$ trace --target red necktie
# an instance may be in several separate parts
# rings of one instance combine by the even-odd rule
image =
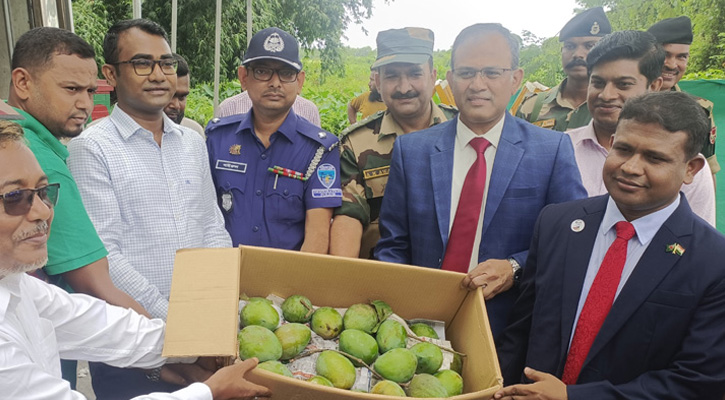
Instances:
[[[617,237],[608,249],[588,294],[577,323],[574,335],[567,357],[562,378],[563,382],[568,385],[576,383],[582,367],[593,343],[605,319],[611,308],[621,277],[627,254],[627,243],[634,236],[635,232],[633,225],[625,221],[620,221],[615,225]]]
[[[483,153],[491,143],[483,137],[471,139],[470,144],[477,153],[477,159],[470,168],[464,182],[442,265],[442,269],[452,271],[467,273],[469,268],[474,243],[483,200],[483,195],[486,182],[486,161]]]

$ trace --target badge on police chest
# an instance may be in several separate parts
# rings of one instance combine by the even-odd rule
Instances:
[[[223,192],[221,196],[221,205],[223,209],[227,212],[231,211],[233,207],[233,197],[231,192]]]

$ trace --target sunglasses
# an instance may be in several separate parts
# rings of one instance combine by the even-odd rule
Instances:
[[[60,183],[54,183],[46,186],[34,189],[24,189],[16,190],[0,195],[3,205],[5,213],[12,216],[26,215],[30,211],[36,194],[43,203],[51,209],[57,204]]]

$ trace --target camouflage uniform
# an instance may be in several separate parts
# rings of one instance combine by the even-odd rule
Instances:
[[[585,102],[575,109],[569,102],[563,99],[562,94],[563,89],[566,85],[567,79],[563,79],[562,83],[546,91],[535,94],[525,100],[517,111],[516,116],[526,120],[538,126],[545,128],[563,132],[572,129],[587,125],[591,119],[591,115]]]
[[[341,207],[335,209],[334,215],[344,215],[359,220],[363,226],[363,232],[360,255],[361,258],[372,258],[372,252],[379,238],[378,220],[384,191],[387,183],[394,141],[402,130],[389,112],[381,111],[350,126],[341,133],[341,180],[343,191],[343,202]],[[430,122],[430,126],[444,122],[454,117],[458,113],[455,108],[441,104],[437,106],[431,101],[433,107]]]
[[[710,133],[706,139],[701,152],[706,158],[713,174],[717,173],[720,169],[720,166],[716,157],[715,151],[716,133],[716,128],[713,116],[713,110],[714,104],[709,100],[695,96],[693,96],[706,112],[710,121]],[[682,91],[677,83],[671,90],[676,91]]]

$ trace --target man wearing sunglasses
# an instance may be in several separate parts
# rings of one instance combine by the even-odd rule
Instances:
[[[59,289],[27,275],[46,264],[48,257],[47,248],[53,212],[58,200],[59,184],[50,182],[31,152],[25,144],[21,127],[12,122],[0,121],[0,322],[0,393],[2,398],[73,399],[84,399],[83,395],[72,390],[61,377],[60,358],[106,361],[115,365],[151,368],[168,361],[161,357],[164,323],[160,319],[150,320],[132,311],[108,305],[103,301],[79,294],[70,295]],[[218,371],[203,383],[195,383],[170,395],[164,394],[143,395],[144,399],[176,399],[197,400],[268,397],[269,390],[244,380],[244,374],[257,365],[255,358]]]
[[[234,245],[243,244],[322,253],[327,253],[332,209],[341,205],[342,193],[340,188],[338,140],[334,135],[319,128],[296,114],[291,107],[304,82],[305,76],[299,56],[299,46],[296,39],[281,29],[272,27],[259,31],[251,40],[239,71],[242,87],[248,92],[253,104],[251,112],[213,120],[207,127],[207,146],[218,200]]]
[[[174,259],[177,249],[200,247],[229,247],[231,243],[215,199],[204,141],[196,132],[176,124],[162,111],[170,102],[175,90],[177,61],[171,53],[164,29],[152,21],[138,19],[118,22],[111,27],[104,40],[104,75],[117,94],[118,102],[110,116],[87,130],[69,143],[69,167],[76,180],[90,216],[113,261],[110,272],[115,282],[146,308],[152,317],[166,318]],[[159,370],[146,375],[138,370],[122,370],[94,363],[91,368],[95,392],[100,399],[125,398],[151,391],[170,391],[176,389],[158,382]],[[199,375],[186,375],[188,380],[200,380]]]

